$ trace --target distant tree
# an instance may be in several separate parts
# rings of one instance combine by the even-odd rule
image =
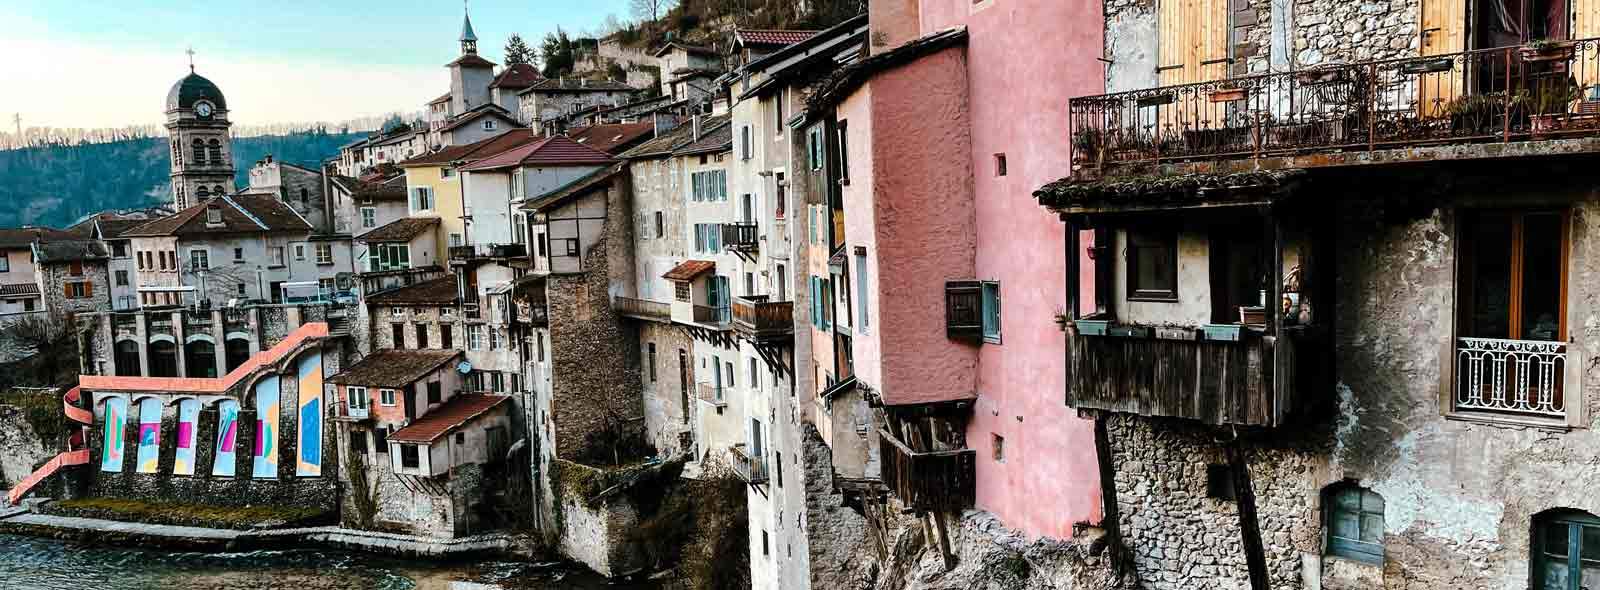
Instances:
[[[640,21],[653,22],[659,19],[661,12],[669,10],[676,4],[676,0],[630,0],[630,5],[632,13],[636,19]]]
[[[519,34],[512,33],[505,44],[503,60],[506,66],[510,66],[516,64],[530,64],[534,62],[537,56],[534,51],[523,39]]]
[[[621,31],[628,27],[613,13],[607,15],[599,29],[597,37],[603,38]]]
[[[575,64],[575,45],[567,33],[559,28],[555,31],[547,34],[541,44],[542,75],[548,78],[553,78],[569,74],[573,71]]]

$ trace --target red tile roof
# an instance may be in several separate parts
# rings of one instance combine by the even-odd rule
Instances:
[[[39,290],[36,283],[17,283],[15,284],[0,284],[0,295],[8,296],[27,295],[35,296],[39,295]]]
[[[486,67],[493,68],[496,64],[475,54],[466,54],[446,65],[448,67],[458,65],[473,67]]]
[[[509,396],[475,393],[463,393],[454,396],[438,407],[418,418],[409,425],[388,435],[388,440],[392,442],[413,443],[430,443],[509,401]]]
[[[494,88],[521,89],[527,88],[545,79],[536,68],[529,64],[512,64],[495,77],[489,87]]]
[[[430,217],[414,218],[399,218],[385,225],[373,229],[356,237],[357,241],[369,243],[388,242],[407,242],[419,235],[438,226],[440,222],[439,218]]]
[[[375,305],[446,305],[455,303],[458,293],[455,276],[446,276],[441,278],[367,296],[368,303]]]
[[[214,197],[169,216],[154,220],[124,232],[123,237],[282,232],[309,232],[312,228],[305,219],[284,203],[270,196],[236,196]],[[221,223],[209,224],[207,210],[213,206],[220,210]]]
[[[688,260],[678,265],[662,276],[667,279],[673,281],[691,281],[703,274],[715,270],[715,262],[704,260]]]
[[[577,128],[568,131],[568,137],[581,144],[611,154],[617,154],[653,136],[655,126],[653,121],[635,123],[605,124]]]
[[[224,393],[261,367],[278,362],[294,352],[306,341],[328,337],[328,325],[322,321],[302,325],[269,350],[256,354],[222,378],[143,377],[82,375],[79,379],[79,387],[92,391],[148,391],[168,393]]]
[[[817,34],[816,30],[761,30],[749,29],[735,31],[736,40],[746,45],[756,45],[785,46],[804,41]]]
[[[452,95],[449,93],[447,93],[425,104],[431,105],[443,103],[448,102],[452,99]]]
[[[70,232],[44,227],[25,227],[21,228],[8,228],[0,229],[0,249],[16,249],[29,248],[33,241],[41,239],[78,239],[78,236]]]
[[[535,131],[527,129],[513,129],[501,134],[469,144],[446,147],[436,152],[416,157],[401,163],[401,167],[434,166],[442,166],[459,161],[473,161],[500,153],[513,148],[543,139]]]
[[[401,388],[416,382],[459,358],[465,358],[461,350],[412,350],[382,349],[373,352],[355,364],[326,380],[331,383],[388,388]]]
[[[522,127],[511,113],[499,105],[486,104],[455,118],[451,122],[440,128],[439,132],[446,132],[450,131],[487,116],[497,116],[507,123],[512,127]]]
[[[462,167],[466,171],[490,170],[520,166],[563,166],[606,165],[616,161],[605,152],[581,144],[565,136],[553,136],[534,143],[522,146]]]

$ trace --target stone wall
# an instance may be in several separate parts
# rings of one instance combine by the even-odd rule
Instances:
[[[32,472],[35,466],[53,457],[59,450],[61,441],[43,439],[28,418],[28,407],[9,404],[7,397],[0,397],[0,489],[9,489]],[[60,395],[52,393],[38,394],[53,399],[56,407],[60,407]]]
[[[696,412],[699,406],[694,389],[693,340],[678,327],[662,323],[637,321],[642,362],[648,363],[650,345],[654,345],[656,353],[654,380],[649,367],[641,369],[641,381],[644,393],[644,412],[647,437],[658,452],[664,456],[691,451]],[[688,399],[685,405],[683,390],[685,384],[679,368],[679,351],[687,356]]]
[[[39,265],[39,269],[44,307],[53,315],[77,314],[111,309],[111,285],[109,278],[108,266],[105,261],[85,261],[82,265],[82,275],[70,276],[70,265],[61,263]],[[92,293],[85,297],[66,297],[65,285],[70,282],[87,282],[91,284]]]
[[[1418,54],[1419,46],[1418,21],[1421,11],[1419,0],[1294,0],[1293,16],[1295,63],[1298,68],[1330,63],[1345,63],[1413,56]]]

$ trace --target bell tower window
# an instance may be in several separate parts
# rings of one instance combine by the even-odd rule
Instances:
[[[197,138],[193,140],[192,147],[193,157],[195,165],[204,165],[206,161],[205,146],[202,140]]]
[[[209,197],[210,193],[209,189],[206,186],[202,185],[197,188],[197,197],[203,199]]]
[[[223,165],[224,161],[222,156],[221,145],[218,139],[211,139],[209,142],[209,155],[212,165]]]

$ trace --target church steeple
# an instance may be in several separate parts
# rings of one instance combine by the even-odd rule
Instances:
[[[467,12],[464,1],[464,17],[460,39],[462,55],[475,55],[477,52],[476,48],[478,40],[471,25],[470,16]]]

